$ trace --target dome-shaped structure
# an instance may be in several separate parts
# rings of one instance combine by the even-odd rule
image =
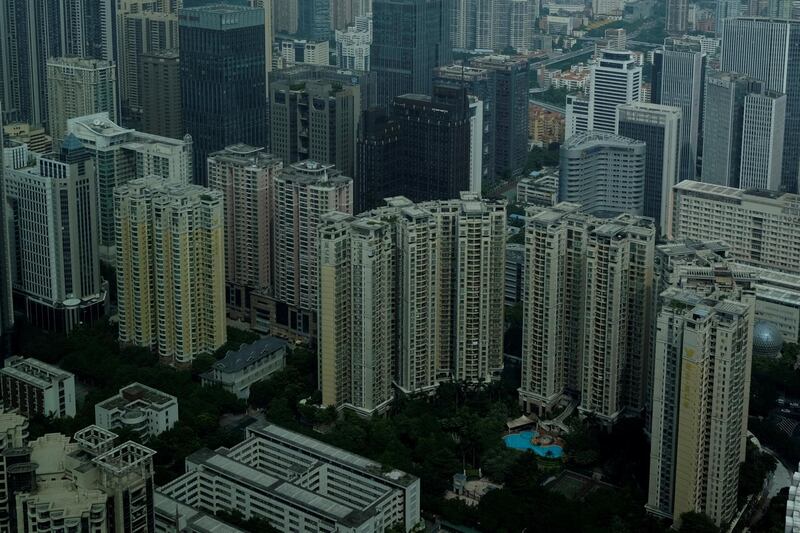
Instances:
[[[776,357],[780,354],[783,344],[783,338],[781,332],[774,323],[762,320],[760,320],[755,323],[753,331],[753,354],[757,356],[768,357]]]

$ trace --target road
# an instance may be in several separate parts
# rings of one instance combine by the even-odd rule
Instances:
[[[548,103],[537,100],[533,98],[529,98],[529,102],[533,104],[543,108],[547,110],[563,114],[567,113],[565,107],[552,104],[553,103]]]

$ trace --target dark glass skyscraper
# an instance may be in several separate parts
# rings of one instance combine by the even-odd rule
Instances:
[[[331,8],[329,0],[298,0],[298,37],[312,41],[330,41],[332,32],[331,29]]]
[[[384,109],[375,107],[364,111],[361,116],[356,147],[356,174],[354,182],[354,212],[358,213],[384,205],[383,198],[402,194],[402,189],[395,177],[398,170],[398,147],[400,136],[399,123],[390,119]]]
[[[195,177],[195,182],[202,185],[207,183],[206,159],[210,153],[241,142],[254,146],[265,146],[267,142],[266,128],[267,120],[266,79],[264,38],[264,9],[219,4],[181,10],[179,17],[180,27],[180,66],[184,129],[192,135]]]
[[[451,0],[373,0],[373,39],[370,53],[371,69],[376,73],[378,105],[388,109],[394,97],[409,93],[431,95],[433,69],[450,63],[452,56],[450,34]]]

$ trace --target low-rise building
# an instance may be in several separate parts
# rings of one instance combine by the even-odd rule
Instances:
[[[238,511],[245,519],[256,518],[265,520],[280,531],[320,531],[342,533],[382,532],[395,526],[408,533],[420,522],[420,480],[414,476],[398,470],[387,469],[378,463],[272,424],[248,428],[244,442],[231,448],[221,448],[216,451],[202,449],[186,458],[187,473],[158,490],[161,495],[210,513]]]
[[[241,399],[248,399],[251,385],[269,378],[271,375],[285,367],[287,351],[287,342],[275,337],[265,337],[247,345],[242,344],[239,350],[226,352],[225,357],[215,363],[208,372],[200,375],[203,386],[219,385]]]
[[[557,202],[558,188],[559,178],[557,173],[553,172],[549,172],[543,174],[533,175],[527,178],[523,178],[517,185],[517,203],[526,206],[534,206],[549,207],[554,206]]]
[[[172,428],[179,419],[178,406],[178,401],[176,397],[136,382],[120,389],[117,395],[95,405],[95,422],[98,426],[108,430],[129,429],[141,437],[150,436],[156,436]]]
[[[15,356],[7,359],[4,364],[4,368],[0,369],[0,390],[2,394],[3,404],[6,409],[13,408],[18,409],[21,414],[28,416],[41,415],[59,417],[74,417],[76,413],[75,379],[73,374],[35,359]]]

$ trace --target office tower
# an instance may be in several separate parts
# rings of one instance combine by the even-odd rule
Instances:
[[[794,21],[751,18],[739,18],[725,21],[723,31],[720,70],[728,72],[738,72],[765,83],[765,90],[786,94],[786,110],[781,189],[794,193],[798,192],[797,177],[800,172],[800,78],[797,74],[800,67],[800,22]],[[764,58],[765,51],[769,51],[769,58]]]
[[[267,116],[264,13],[263,9],[218,4],[210,6],[184,9],[180,16],[180,52],[181,100],[183,108],[183,126],[194,140],[194,158],[195,182],[201,185],[207,183],[206,158],[212,152],[233,144],[241,142],[256,146],[265,146],[267,142]]]
[[[275,310],[271,315],[273,332],[281,331],[285,336],[298,336],[305,339],[316,337],[316,316],[318,305],[318,231],[322,215],[331,211],[352,213],[353,205],[352,180],[332,166],[308,160],[286,166],[274,179],[272,195],[273,215],[273,291]]]
[[[792,14],[793,2],[790,0],[768,0],[767,11],[766,16],[777,19],[789,19],[793,18]]]
[[[622,213],[637,215],[643,214],[646,171],[646,147],[644,141],[602,132],[590,132],[576,135],[567,140],[561,148],[560,158],[559,201],[580,204],[587,213],[599,216],[612,216]]]
[[[268,290],[271,283],[271,194],[272,182],[283,167],[283,162],[258,148],[240,144],[228,147],[224,150],[210,155],[208,161],[209,188],[220,191],[224,199],[225,224],[226,298],[229,315],[240,318],[249,315],[250,305],[250,292]]]
[[[473,96],[468,96],[470,119],[470,141],[469,164],[469,191],[480,194],[484,185],[482,164],[483,158],[483,151],[484,120],[483,113],[484,105],[482,101]]]
[[[761,94],[748,94],[744,100],[744,106],[739,186],[744,189],[753,188],[775,190],[780,190],[786,107],[786,95],[769,92]]]
[[[653,103],[678,107],[681,109],[681,156],[678,176],[681,181],[695,178],[700,139],[700,127],[703,111],[703,92],[706,58],[700,50],[700,44],[692,41],[667,38],[663,50],[656,50],[653,59],[653,88],[650,96]]]
[[[190,182],[193,174],[191,137],[179,140],[138,132],[134,130],[120,127],[109,119],[108,112],[67,120],[67,130],[79,140],[90,154],[94,164],[98,200],[99,240],[101,259],[112,264],[116,257],[115,250],[114,188],[124,184],[133,179],[155,175],[170,183],[185,184]]]
[[[744,190],[686,180],[673,187],[673,207],[670,226],[673,239],[722,240],[729,244],[733,255],[742,262],[760,267],[795,273],[800,272],[800,234],[796,212],[800,199],[798,195],[770,191]]]
[[[348,176],[353,176],[355,171],[355,147],[361,99],[359,86],[331,80],[310,80],[306,81],[273,81],[270,85],[270,129],[272,153],[287,164],[309,158],[320,163],[335,165],[336,169]]]
[[[299,0],[275,0],[273,4],[274,29],[276,33],[283,33],[291,35],[296,34],[298,29],[299,9]]]
[[[312,41],[329,41],[332,33],[331,6],[331,2],[327,0],[298,0],[298,22],[297,35],[302,38]]]
[[[141,124],[142,131],[156,135],[177,139],[182,138],[185,132],[183,127],[182,116],[180,73],[180,57],[177,50],[163,50],[148,55],[144,55],[140,58],[141,66],[141,86],[140,99],[142,111]]]
[[[117,7],[117,25],[118,59],[117,63],[122,111],[125,118],[125,124],[139,125],[144,106],[142,94],[147,87],[141,78],[143,66],[143,57],[167,49],[177,50],[178,46],[178,14],[169,9],[169,4],[163,10],[157,0],[122,0]]]
[[[644,142],[646,146],[645,154],[643,215],[654,219],[661,234],[666,234],[667,230],[664,226],[668,218],[669,202],[672,186],[678,182],[678,172],[680,149],[680,136],[681,112],[680,108],[655,104],[638,102],[618,107],[618,131],[621,136]]]
[[[5,179],[7,163],[5,153],[6,142],[4,137],[3,122],[3,105],[0,101],[0,356],[4,357],[10,353],[12,335],[14,323],[14,314],[12,300],[12,279],[10,257],[10,240],[11,236],[8,231],[6,212]]]
[[[496,380],[502,367],[502,342],[505,263],[505,201],[482,201],[475,193],[462,193],[460,199],[416,203],[404,197],[387,198],[387,206],[353,217],[341,212],[324,216],[320,231],[320,287],[319,314],[320,383],[324,404],[353,409],[366,414],[384,411],[393,395],[387,381],[393,380],[405,393],[432,390],[443,380],[455,379],[471,382]]]
[[[143,532],[155,531],[153,480],[154,473],[153,462],[154,451],[131,441],[115,446],[118,435],[95,426],[89,426],[75,433],[74,440],[60,433],[49,433],[27,444],[27,435],[22,438],[24,446],[16,449],[6,460],[15,463],[0,473],[0,481],[7,488],[8,502],[14,502],[14,508],[7,518],[8,531],[27,531],[33,529],[51,531],[71,527],[76,530]]]
[[[427,95],[431,93],[432,72],[435,67],[450,64],[452,57],[450,38],[450,3],[445,0],[375,0],[372,5],[373,21],[373,38],[370,55],[372,70],[376,72],[377,86],[377,105],[388,109],[396,96],[411,93]]]
[[[434,85],[449,84],[464,87],[469,95],[477,98],[483,102],[483,135],[482,182],[487,183],[493,183],[495,179],[495,134],[496,128],[495,119],[496,113],[494,104],[496,95],[495,90],[496,76],[493,70],[462,65],[449,65],[434,69]]]
[[[739,187],[739,179],[741,168],[741,156],[745,97],[750,93],[762,93],[763,83],[741,74],[724,72],[710,72],[706,79],[703,130],[703,151],[701,181],[731,187]]]
[[[419,477],[397,470],[388,470],[381,464],[273,424],[267,423],[246,427],[244,441],[228,449],[201,449],[187,457],[185,474],[156,490],[157,498],[171,502],[163,508],[163,530],[168,530],[175,522],[174,510],[179,502],[181,510],[195,508],[201,496],[208,501],[206,509],[224,510],[228,512],[239,510],[246,516],[266,521],[277,531],[291,531],[299,522],[308,531],[411,531],[421,523],[420,510],[422,497]],[[223,524],[216,530],[237,533],[245,531]],[[202,530],[215,517],[207,514],[198,528]],[[226,492],[205,488],[222,484],[230,489]],[[312,486],[306,479],[316,480]]]
[[[528,147],[527,143],[528,123],[528,98],[529,80],[528,63],[526,58],[503,56],[485,56],[471,60],[471,67],[485,69],[494,74],[493,118],[495,131],[493,147],[495,152],[494,159],[495,172],[497,176],[505,175],[516,176],[521,175],[527,161]]]
[[[30,322],[38,327],[53,331],[70,331],[81,323],[89,323],[105,315],[107,287],[100,277],[97,191],[95,167],[90,154],[73,135],[68,135],[58,152],[42,156],[33,167],[5,171],[5,190],[9,219],[10,253],[14,289]]]
[[[409,94],[396,97],[392,106],[391,118],[399,123],[400,131],[398,166],[398,178],[405,194],[413,201],[458,198],[461,191],[470,190],[470,146],[471,130],[469,102],[465,89],[439,85],[434,88],[433,97],[416,94]]]
[[[666,20],[665,29],[668,34],[676,34],[680,35],[686,32],[688,28],[688,0],[668,0],[666,10]]]
[[[527,0],[510,0],[509,29],[509,46],[514,49],[519,53],[526,53],[531,48],[532,44],[533,26],[535,19],[533,14],[534,6],[534,2]]]
[[[73,374],[57,367],[32,358],[26,358],[19,356],[12,356],[4,361],[4,365],[0,372],[0,389],[4,410],[15,410],[27,417],[35,417],[40,416],[58,418],[76,416],[75,378]]]
[[[653,68],[653,84],[651,96],[652,103],[678,107],[682,110],[681,125],[681,145],[679,175],[679,180],[695,179],[702,117],[702,106],[705,70],[705,56],[700,50],[700,45],[696,42],[667,38],[664,50],[655,50]]]
[[[224,199],[222,193],[195,185],[165,183],[160,177],[148,177],[132,180],[114,190],[116,230],[116,265],[118,292],[119,340],[126,345],[134,345],[156,350],[162,362],[180,367],[188,366],[197,355],[213,353],[226,342],[225,300]]]
[[[457,50],[472,50],[476,48],[476,34],[477,28],[476,24],[477,6],[475,0],[454,0],[452,4],[452,11],[450,25],[450,37],[452,47]]]
[[[398,166],[400,131],[399,122],[390,119],[382,108],[375,107],[364,111],[359,124],[359,130],[356,148],[356,176],[354,180],[354,213],[359,213],[382,206],[385,198],[400,195],[402,191],[396,177],[400,172]]]
[[[592,82],[589,101],[588,131],[598,131],[612,133],[616,133],[616,110],[618,105],[641,101],[642,68],[637,65],[632,53],[627,51],[616,51],[604,50],[599,61],[592,68]],[[581,132],[576,126],[576,132]]]
[[[587,98],[576,95],[567,95],[566,102],[566,115],[564,141],[579,133],[583,133],[589,131],[590,102]]]
[[[370,71],[370,48],[372,40],[372,16],[370,14],[366,16],[360,16],[355,18],[355,25],[349,27],[345,30],[335,30],[336,53],[339,67],[353,70]]]
[[[687,287],[671,287],[660,295],[661,307],[657,320],[654,360],[654,376],[650,479],[647,509],[656,514],[673,518],[677,525],[683,513],[694,512],[706,514],[718,525],[730,522],[736,514],[739,466],[745,459],[752,350],[754,298],[750,290],[737,285],[730,272],[721,265],[707,284],[693,284]]]
[[[718,0],[715,16],[715,32],[718,36],[722,35],[723,26],[726,19],[731,19],[736,18],[742,15],[742,4],[740,0]]]
[[[526,229],[525,285],[523,292],[523,317],[522,380],[519,393],[524,410],[550,411],[566,393],[579,394],[581,398],[580,410],[585,413],[593,412],[603,423],[613,423],[618,416],[628,410],[638,411],[645,407],[645,390],[649,363],[655,229],[650,219],[622,214],[613,219],[599,219],[582,211],[578,204],[562,203],[549,209],[529,208]],[[635,321],[627,320],[627,316],[637,316]]]
[[[109,61],[63,57],[49,59],[47,65],[49,124],[49,132],[53,139],[54,146],[59,146],[66,134],[68,119],[107,111],[111,120],[117,120],[119,103],[117,93],[116,66]]]
[[[360,109],[364,110],[376,105],[376,91],[375,72],[370,72],[341,69],[335,66],[310,65],[306,64],[296,64],[295,66],[270,72],[270,83],[284,81],[299,85],[311,81],[325,81],[350,86],[358,86],[361,100]]]

